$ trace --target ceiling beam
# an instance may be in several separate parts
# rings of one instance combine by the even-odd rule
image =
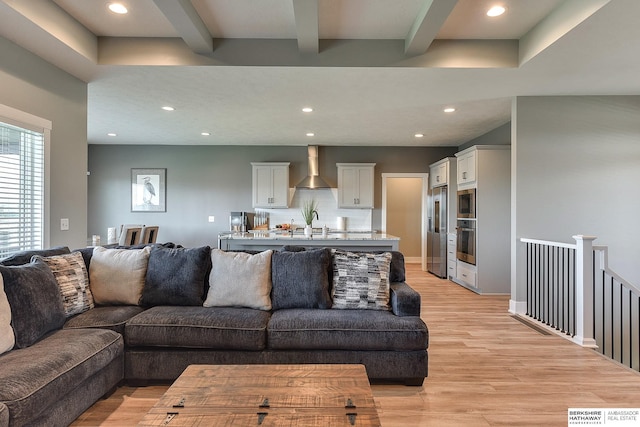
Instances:
[[[318,7],[318,0],[292,0],[293,4],[298,43],[298,49],[301,54],[317,54],[319,51],[319,30]]]
[[[405,55],[420,55],[425,53],[435,38],[437,34],[455,6],[458,0],[426,0],[424,4],[405,39]]]
[[[583,22],[611,1],[612,0],[566,0],[525,35],[519,40],[519,61],[521,66],[542,52]]]
[[[84,81],[88,81],[94,73],[98,59],[98,38],[53,2],[35,2],[0,0],[0,36],[17,44],[52,64]]]
[[[206,26],[189,0],[153,0],[156,5],[169,21],[184,41],[192,51],[198,54],[209,54],[213,52],[213,39]]]

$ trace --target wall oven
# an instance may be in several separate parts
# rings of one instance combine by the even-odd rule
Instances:
[[[459,190],[457,193],[457,218],[476,218],[476,189],[474,188],[472,189]]]
[[[457,259],[467,263],[475,265],[476,263],[476,220],[458,220],[456,230],[457,241],[456,250],[456,255]]]

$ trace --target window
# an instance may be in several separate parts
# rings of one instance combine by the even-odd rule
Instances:
[[[32,249],[42,249],[47,241],[45,233],[45,143],[48,136],[48,130],[37,128],[11,120],[0,116],[0,259],[18,251]]]

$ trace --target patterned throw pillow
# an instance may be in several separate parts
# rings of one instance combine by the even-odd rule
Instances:
[[[391,253],[387,252],[379,254],[367,253],[354,253],[333,249],[333,285],[332,290],[333,308],[340,309],[364,309],[389,310],[389,273],[391,257]]]
[[[66,317],[70,317],[88,310],[94,307],[93,297],[89,287],[89,279],[87,270],[81,253],[77,252],[69,254],[45,257],[35,256],[34,257],[42,260],[50,267],[58,284],[63,304]]]

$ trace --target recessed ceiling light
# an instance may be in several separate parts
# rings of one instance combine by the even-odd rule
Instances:
[[[114,137],[118,135],[115,133],[108,133],[107,136]]]
[[[307,135],[305,136],[312,137],[315,135],[313,132],[309,132],[305,134]]]
[[[420,133],[416,133],[414,136],[417,138],[421,138],[424,137],[424,134]]]
[[[492,17],[496,17],[501,15],[506,11],[505,7],[501,6],[494,6],[487,11],[487,16]]]
[[[208,132],[201,132],[201,135],[204,136],[210,136],[210,133]]]
[[[119,3],[112,3],[107,7],[113,12],[119,14],[126,14],[128,11],[126,7],[123,4]]]
[[[442,110],[446,113],[451,113],[456,111],[456,109],[452,107],[449,107]]]
[[[163,106],[162,109],[166,111],[174,111],[175,109],[174,107],[168,106]]]
[[[306,107],[302,108],[302,111],[306,113],[309,113],[313,111],[313,108],[309,107]]]

